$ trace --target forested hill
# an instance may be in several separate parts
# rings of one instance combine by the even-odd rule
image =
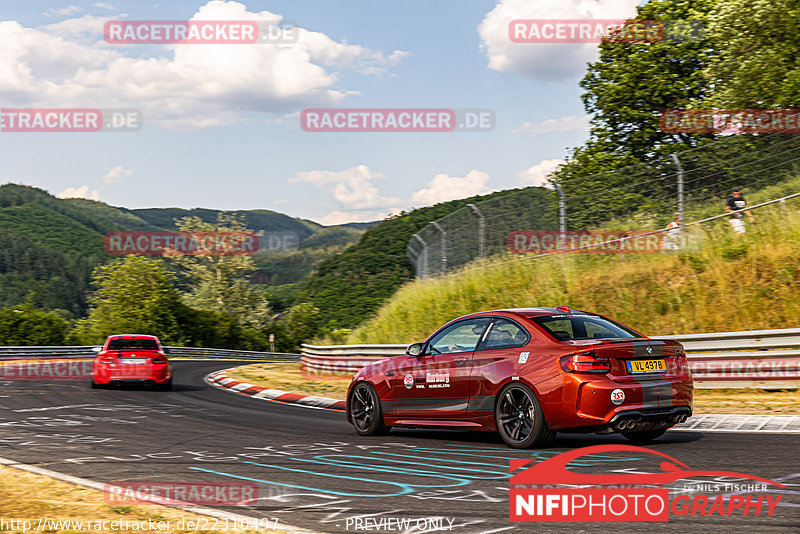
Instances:
[[[334,327],[353,327],[360,324],[371,315],[406,282],[415,276],[414,269],[408,259],[406,248],[413,235],[429,223],[469,204],[509,194],[513,190],[506,190],[491,194],[452,201],[412,210],[387,219],[367,230],[356,244],[349,247],[343,252],[320,263],[315,272],[303,282],[298,300],[311,302],[322,311],[325,322]],[[539,187],[525,188],[523,194],[532,207],[548,205],[552,202],[552,191]]]
[[[126,209],[86,199],[60,199],[39,188],[16,184],[0,185],[0,308],[25,302],[29,292],[34,291],[34,305],[47,309],[64,309],[77,318],[85,313],[90,273],[95,266],[111,259],[103,252],[103,235],[110,231],[174,230],[174,219],[194,215],[212,223],[221,211],[206,209],[187,210],[178,208]],[[296,258],[290,253],[281,257],[280,272],[284,278],[303,279],[317,262],[357,240],[363,230],[349,227],[325,227],[309,221],[266,210],[235,211],[243,218],[250,229],[267,233],[294,232],[298,235],[300,249]],[[274,261],[272,256],[265,255],[261,258],[265,263],[259,274],[264,280],[274,276],[267,261]],[[310,250],[316,252],[309,260]]]

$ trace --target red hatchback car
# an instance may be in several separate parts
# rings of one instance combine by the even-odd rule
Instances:
[[[668,428],[687,419],[692,413],[693,383],[683,346],[677,341],[651,339],[604,316],[563,307],[510,309],[470,314],[447,323],[423,342],[409,346],[405,355],[389,358],[363,368],[355,375],[347,396],[347,418],[361,435],[381,434],[391,427],[425,427],[496,431],[511,448],[526,448],[546,444],[558,431],[607,433],[619,432],[633,441],[647,441],[661,436]]]
[[[110,335],[99,350],[97,358],[93,361],[92,379],[91,384],[93,388],[114,384],[120,385],[127,384],[135,384],[148,385],[164,390],[169,390],[172,386],[172,370],[165,351],[157,337],[148,335],[132,334]]]

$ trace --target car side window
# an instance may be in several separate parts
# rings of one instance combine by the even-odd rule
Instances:
[[[426,354],[446,354],[473,351],[477,345],[487,326],[491,318],[476,318],[459,322],[438,333],[432,338],[427,347]]]
[[[545,325],[546,327],[555,338],[559,340],[566,340],[573,339],[574,335],[572,321],[567,318],[563,319],[553,320],[548,320]]]
[[[495,319],[480,349],[492,349],[520,347],[526,345],[530,339],[529,335],[525,330],[515,323],[506,319]]]

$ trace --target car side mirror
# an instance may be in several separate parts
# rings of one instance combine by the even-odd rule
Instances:
[[[408,346],[406,350],[406,354],[412,356],[417,356],[421,355],[424,344],[422,343],[415,343],[409,346]]]
[[[97,353],[101,352],[102,348],[103,347],[96,346],[91,348],[91,351]]]

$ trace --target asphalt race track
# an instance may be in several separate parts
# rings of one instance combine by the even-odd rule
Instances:
[[[647,447],[666,453],[695,469],[743,472],[795,486],[770,491],[782,495],[774,516],[672,516],[669,523],[618,524],[510,523],[508,497],[509,459],[544,459],[573,448],[597,444],[628,443],[620,436],[560,435],[551,449],[514,452],[490,434],[437,431],[394,431],[380,438],[359,438],[341,413],[267,402],[214,389],[202,380],[210,372],[247,362],[175,361],[175,384],[173,392],[142,390],[92,390],[85,382],[0,381],[0,457],[104,483],[120,481],[252,481],[260,485],[257,504],[226,508],[242,516],[279,518],[279,523],[319,532],[375,531],[375,524],[382,519],[410,519],[408,532],[561,532],[625,530],[684,532],[797,532],[800,528],[800,452],[799,435],[671,432]],[[584,458],[573,470],[591,472],[659,472],[659,460],[622,454]],[[682,481],[670,487],[683,493],[690,482]],[[396,532],[396,523],[383,523]]]

